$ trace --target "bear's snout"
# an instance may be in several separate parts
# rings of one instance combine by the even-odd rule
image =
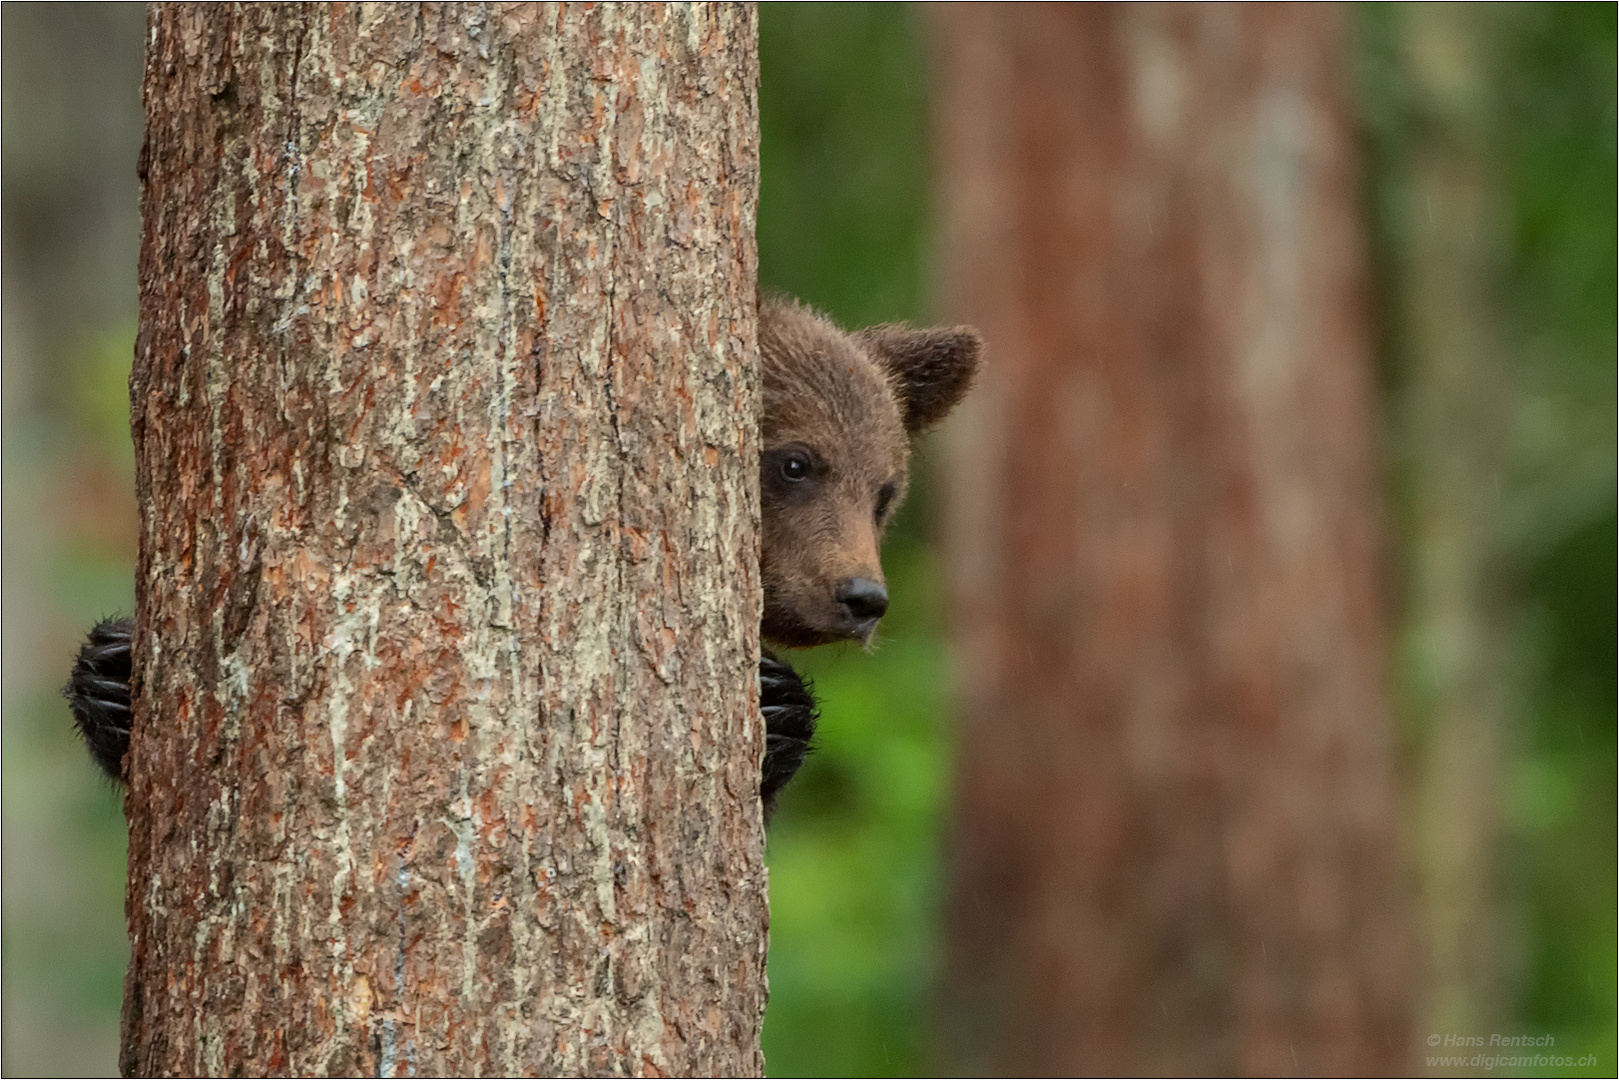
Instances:
[[[858,626],[858,636],[866,636],[886,611],[888,606],[888,595],[885,587],[880,583],[866,578],[854,577],[838,582],[833,599],[844,608],[848,615]]]

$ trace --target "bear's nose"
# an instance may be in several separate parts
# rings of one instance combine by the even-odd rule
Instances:
[[[836,602],[842,604],[856,620],[862,621],[879,619],[886,611],[888,604],[888,595],[884,586],[877,582],[862,578],[850,578],[840,582],[834,595]]]

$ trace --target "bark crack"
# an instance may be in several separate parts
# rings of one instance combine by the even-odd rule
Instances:
[[[292,262],[292,290],[290,298],[295,309],[302,293],[304,268],[299,243],[301,225],[298,189],[303,166],[301,144],[301,120],[298,101],[298,81],[308,29],[300,18],[295,36],[288,96],[288,134],[284,149],[284,160],[288,175],[287,197],[290,203],[291,221],[288,249]]]

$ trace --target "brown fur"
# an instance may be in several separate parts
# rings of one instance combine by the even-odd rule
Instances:
[[[761,494],[763,505],[762,576],[765,596],[763,637],[784,646],[810,646],[843,639],[869,640],[876,618],[860,618],[836,598],[840,584],[859,579],[885,585],[878,554],[883,531],[906,492],[910,439],[944,416],[966,392],[976,367],[980,341],[966,328],[920,330],[884,325],[851,335],[795,301],[772,300],[761,306],[759,328],[763,367]],[[811,463],[806,477],[787,479],[782,467],[789,456]]]

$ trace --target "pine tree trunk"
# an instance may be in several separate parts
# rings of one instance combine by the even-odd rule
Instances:
[[[948,539],[963,700],[942,1033],[951,1066],[969,1075],[1367,1074],[1398,1070],[1407,1059],[1411,969],[1384,669],[1371,355],[1343,16],[1332,7],[945,6],[937,15],[947,312],[986,333],[986,368],[953,433]]]
[[[756,26],[744,6],[153,6],[148,39],[140,329],[132,388],[141,516],[128,908],[134,949],[126,989],[123,1069],[131,1074],[758,1074],[767,914],[759,805],[757,502],[754,213],[757,187]]]

